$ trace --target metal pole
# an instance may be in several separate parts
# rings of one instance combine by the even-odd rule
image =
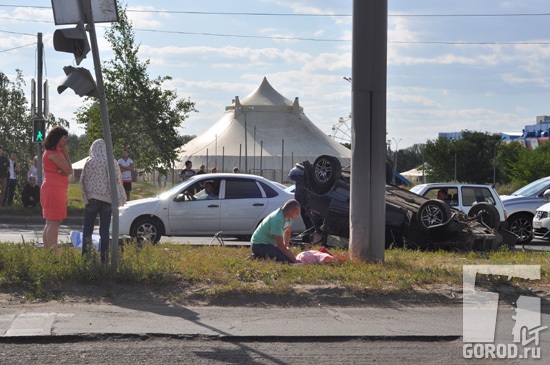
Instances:
[[[102,119],[104,139],[106,143],[107,163],[108,163],[110,186],[112,202],[112,225],[111,266],[114,271],[117,267],[118,255],[119,223],[118,194],[117,183],[117,176],[115,172],[114,157],[108,113],[108,108],[104,89],[99,51],[98,47],[92,8],[91,5],[91,0],[82,0],[87,22],[88,30],[90,34],[91,48],[93,56],[94,67],[96,76],[96,82],[99,95],[101,117]]]
[[[455,151],[454,166],[454,181],[457,181],[457,155]]]
[[[495,148],[493,154],[493,184],[494,186],[497,182],[497,145],[495,145]]]
[[[256,170],[256,160],[255,149],[256,143],[255,145],[256,135],[256,126],[254,126],[253,141],[253,170]]]
[[[37,33],[38,58],[37,73],[38,71],[37,80],[37,101],[36,99],[37,107],[37,113],[36,118],[42,119],[43,108],[42,99],[42,92],[43,88],[42,84],[43,70],[43,48],[42,33]],[[43,149],[42,143],[37,143],[36,147],[36,151],[38,163],[37,168],[37,182],[38,186],[41,186],[43,178],[42,169],[42,157]]]
[[[263,176],[263,160],[262,162],[263,158],[263,139],[261,142],[260,160],[260,176]]]
[[[281,183],[283,183],[284,179],[284,172],[283,174],[284,168],[284,139],[282,139],[282,143],[281,164]]]
[[[422,147],[422,162],[423,160],[422,167],[422,183],[426,183],[425,174],[425,162],[424,147]]]
[[[396,175],[398,172],[397,168],[398,150],[399,152],[398,145],[402,139],[401,137],[398,141],[394,138],[392,138],[396,144],[396,150],[394,156],[394,176],[393,180],[395,185],[397,185],[397,179]]]
[[[244,162],[245,169],[245,173],[249,174],[248,173],[248,168],[247,161],[248,163],[247,144],[247,112],[243,112],[244,114],[244,125],[245,133],[244,137],[245,137],[244,141],[245,145],[245,164]]]

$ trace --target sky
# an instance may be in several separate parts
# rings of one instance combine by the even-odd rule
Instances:
[[[172,0],[129,0],[125,3],[140,49],[138,56],[141,61],[150,60],[149,72],[151,77],[172,76],[164,87],[177,90],[179,97],[195,102],[198,113],[191,113],[181,129],[181,134],[198,135],[214,124],[237,95],[241,99],[257,89],[265,76],[275,89],[288,99],[298,97],[307,117],[325,133],[346,140],[351,122],[351,85],[345,78],[351,77],[352,0],[210,0],[206,1]],[[438,132],[474,131],[520,133],[526,124],[535,124],[536,116],[550,115],[550,26],[550,0],[507,1],[503,0],[388,0],[387,95],[387,140],[391,141],[391,150],[397,150],[438,138]],[[25,94],[30,101],[30,80],[37,77],[36,43],[37,33],[43,33],[44,53],[44,77],[49,83],[50,113],[70,121],[70,133],[81,134],[85,131],[75,122],[74,113],[84,101],[70,90],[57,94],[57,87],[65,78],[63,66],[74,65],[73,55],[53,50],[53,34],[55,30],[69,27],[54,24],[50,0],[0,0],[0,71],[15,81],[16,68],[21,70],[26,81]],[[100,59],[104,62],[114,56],[103,36],[108,23],[97,24]],[[92,53],[79,66],[93,70]]]

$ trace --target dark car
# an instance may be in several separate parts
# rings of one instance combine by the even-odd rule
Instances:
[[[500,226],[499,214],[495,207],[487,203],[477,203],[468,214],[452,208],[443,201],[425,198],[409,191],[390,184],[392,173],[390,166],[386,178],[386,210],[385,241],[386,247],[395,246],[403,246],[415,248],[443,248],[484,251],[495,250],[504,244],[514,246],[518,237]],[[306,224],[306,230],[301,236],[321,237],[321,242],[326,245],[329,235],[349,239],[350,169],[342,169],[338,158],[324,155],[317,158],[312,165],[308,160],[296,165],[289,177],[296,182],[296,192],[300,191],[300,196],[296,195],[296,199],[302,204],[311,222]]]

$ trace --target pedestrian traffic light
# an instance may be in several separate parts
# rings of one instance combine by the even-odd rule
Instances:
[[[44,119],[36,119],[32,122],[34,122],[33,129],[32,142],[37,143],[44,143],[46,122]]]
[[[75,28],[58,29],[54,33],[53,41],[55,50],[63,52],[74,53],[76,64],[79,65],[89,52],[90,48],[85,28],[83,23],[79,22]]]
[[[99,97],[99,93],[97,87],[93,78],[89,70],[81,67],[77,68],[70,66],[64,67],[64,71],[67,76],[65,80],[57,88],[58,93],[61,94],[65,89],[70,88],[74,90],[75,94],[81,96],[86,96]]]

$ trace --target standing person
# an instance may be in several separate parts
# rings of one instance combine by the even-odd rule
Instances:
[[[195,171],[193,170],[192,169],[192,162],[188,160],[185,163],[185,167],[180,173],[180,179],[183,181],[185,181],[189,179],[190,177],[195,175]]]
[[[135,166],[133,160],[129,156],[129,152],[127,149],[123,149],[121,155],[122,157],[118,160],[118,164],[122,175],[122,180],[124,188],[127,202],[130,200],[130,193],[132,189],[132,172]]]
[[[9,177],[7,187],[7,192],[3,204],[5,206],[10,206],[12,205],[15,192],[17,185],[17,173],[18,171],[17,154],[13,151],[10,156],[9,163]]]
[[[240,173],[240,171],[238,167],[234,167],[233,169],[233,173]]]
[[[21,197],[24,207],[33,206],[31,207],[36,207],[40,200],[40,187],[36,183],[36,176],[30,175],[28,179],[28,183],[25,186],[22,192],[22,197]]]
[[[290,262],[294,263],[298,261],[295,256],[289,248],[291,233],[291,227],[292,220],[296,218],[300,213],[300,204],[295,199],[290,199],[280,208],[268,215],[260,224],[256,229],[251,239],[252,244],[251,246],[252,252],[256,257],[274,259],[281,262]]]
[[[207,167],[203,164],[202,163],[199,167],[199,169],[196,173],[196,175],[206,174],[205,168]]]
[[[31,162],[31,164],[27,173],[27,180],[29,180],[30,176],[33,175],[35,176],[35,179],[38,175],[38,171],[37,166],[38,162],[38,158],[36,155]]]
[[[109,175],[108,164],[105,141],[102,139],[98,139],[93,142],[90,148],[89,156],[84,165],[80,179],[80,183],[83,200],[85,204],[83,233],[82,240],[82,256],[88,254],[91,249],[94,224],[99,213],[100,253],[101,261],[106,263],[109,250],[109,229],[112,213],[112,200],[109,181]],[[118,195],[118,206],[122,206],[126,201],[126,193],[124,188],[120,169],[116,168]]]
[[[5,156],[4,155],[4,150],[3,146],[0,146],[0,205],[2,205],[6,196],[6,192],[9,174],[9,159]]]
[[[211,173],[217,173],[217,166],[216,168],[215,166],[211,168]]]
[[[43,216],[46,222],[43,234],[44,245],[45,249],[53,249],[54,253],[58,252],[57,244],[58,236],[58,231],[61,221],[67,217],[67,193],[69,182],[68,176],[72,175],[72,168],[68,154],[67,147],[68,131],[60,126],[55,126],[47,135],[43,144],[45,150],[42,157],[42,164],[44,172],[44,180],[42,184],[40,200],[42,206]]]

